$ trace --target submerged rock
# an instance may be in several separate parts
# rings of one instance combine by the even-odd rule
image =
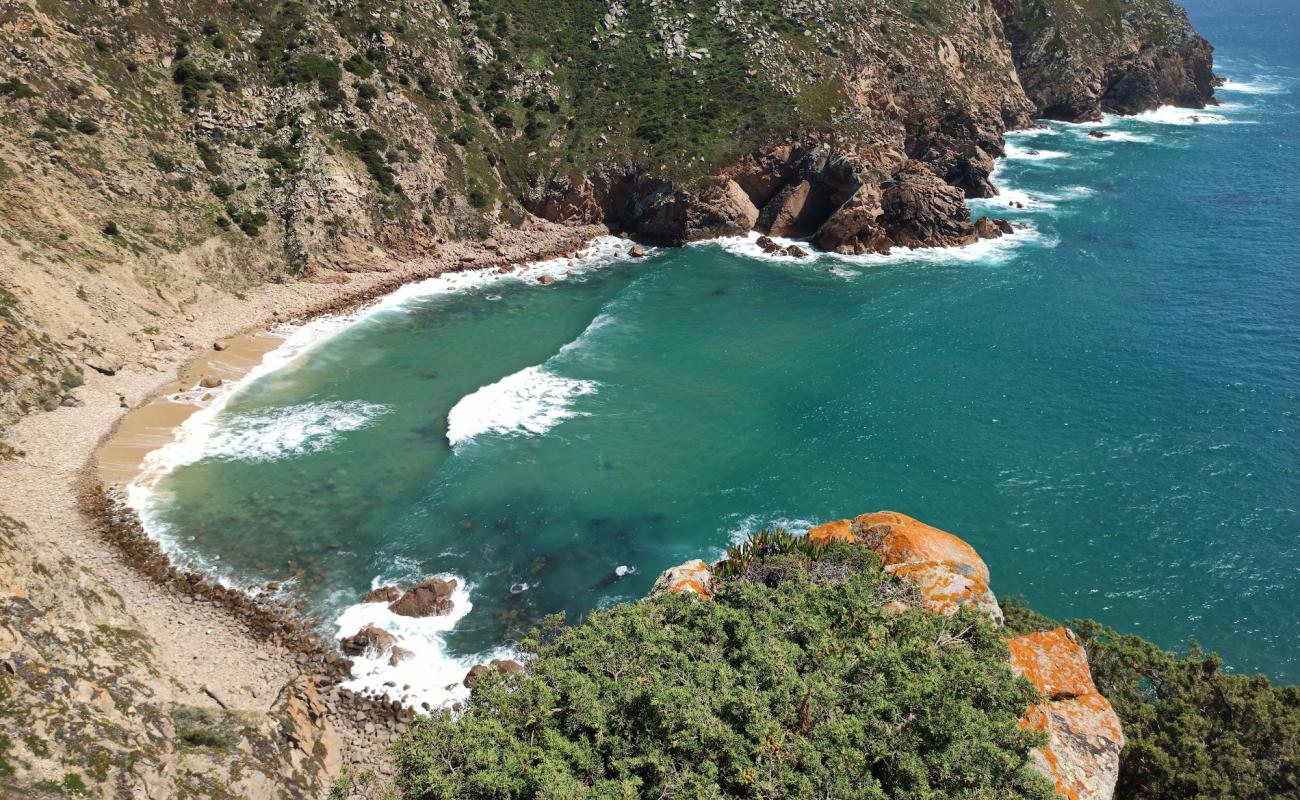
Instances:
[[[1046,700],[1031,708],[1020,723],[1022,727],[1047,732],[1049,744],[1033,752],[1036,769],[1053,781],[1060,795],[1078,800],[1109,800],[1113,795],[1119,772],[1119,756],[1125,741],[1120,721],[1109,701],[1098,692],[1092,678],[1085,650],[1066,628],[1058,628],[1015,638],[1008,643],[1012,669],[1030,681]]]
[[[401,597],[390,605],[389,609],[397,615],[412,617],[423,617],[448,614],[454,606],[450,597],[459,584],[455,579],[444,580],[437,578],[430,578],[406,591]]]

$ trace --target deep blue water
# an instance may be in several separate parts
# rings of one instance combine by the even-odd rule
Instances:
[[[151,526],[237,575],[267,580],[302,572],[298,588],[327,620],[349,607],[372,582],[450,572],[470,582],[473,607],[448,635],[434,627],[403,632],[433,642],[399,683],[453,681],[476,654],[508,642],[542,613],[574,613],[643,595],[659,570],[690,557],[712,556],[743,531],[772,524],[794,527],[888,507],[968,538],[989,562],[996,592],[1021,595],[1049,616],[1091,617],[1173,648],[1194,636],[1236,668],[1294,682],[1300,675],[1300,403],[1300,151],[1300,44],[1294,3],[1192,2],[1192,19],[1217,46],[1225,106],[1202,113],[1164,111],[1094,127],[1058,125],[1016,135],[996,178],[1007,192],[978,208],[1026,226],[1012,239],[966,251],[804,262],[761,260],[751,243],[706,244],[578,272],[548,287],[510,280],[394,302],[238,394],[217,418],[207,454],[166,477],[145,511]],[[343,628],[376,617],[352,607]]]

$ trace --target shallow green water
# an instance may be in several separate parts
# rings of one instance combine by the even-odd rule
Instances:
[[[429,645],[399,680],[433,687],[456,680],[475,654],[508,644],[542,614],[591,608],[644,595],[659,570],[688,558],[714,556],[744,531],[777,524],[792,528],[881,508],[902,511],[967,538],[987,559],[999,594],[1021,594],[1048,615],[1093,617],[1173,647],[1194,635],[1239,669],[1296,679],[1300,550],[1297,399],[1300,388],[1297,201],[1287,182],[1297,169],[1295,86],[1275,74],[1223,96],[1235,104],[1193,125],[1181,112],[1108,123],[1106,140],[1071,125],[1019,136],[996,179],[1011,192],[984,206],[1028,226],[1012,240],[963,251],[874,259],[763,260],[749,243],[705,244],[584,269],[550,286],[511,280],[392,303],[242,390],[189,447],[190,455],[141,503],[151,529],[230,576],[250,581],[302,576],[295,587],[328,622],[376,582],[451,573],[470,583],[473,611],[405,634]],[[375,616],[353,607],[344,628]],[[1240,80],[1257,77],[1258,65],[1241,64]]]

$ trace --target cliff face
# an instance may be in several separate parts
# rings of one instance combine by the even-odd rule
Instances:
[[[218,3],[99,3],[53,0],[0,10],[0,283],[31,336],[113,369],[114,336],[153,330],[159,321],[267,281],[345,279],[347,271],[519,224],[534,214],[556,221],[601,223],[645,241],[673,244],[751,230],[810,238],[817,247],[852,253],[964,243],[1008,229],[973,223],[963,197],[992,195],[987,177],[1008,128],[1027,124],[1036,113],[1077,120],[1108,110],[1130,112],[1167,102],[1200,106],[1211,99],[1211,51],[1171,0],[977,0],[967,3],[918,0],[733,2],[729,0],[576,0],[562,4],[498,0]],[[3,406],[4,418],[60,395],[42,390]],[[38,384],[57,385],[64,365],[42,357]]]
[[[1116,0],[996,0],[997,11],[1003,20],[1022,85],[1038,116],[1071,121],[1097,120],[1103,112],[1131,114],[1168,104],[1201,109],[1214,101],[1213,47],[1193,29],[1183,9],[1174,3],[1127,3]]]

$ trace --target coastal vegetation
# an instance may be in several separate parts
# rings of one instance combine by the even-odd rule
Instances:
[[[458,718],[445,711],[420,719],[394,749],[405,798],[772,797],[904,798],[1053,797],[1050,784],[1029,769],[1029,750],[1044,738],[1016,725],[1037,692],[1006,668],[1006,636],[987,617],[972,610],[944,618],[917,609],[896,614],[881,605],[907,589],[880,571],[877,556],[861,546],[838,543],[808,551],[779,548],[750,555],[742,572],[719,582],[711,603],[689,595],[668,594],[594,613],[573,628],[554,618],[523,645],[535,655],[528,674],[486,675],[475,683],[470,705]]]

